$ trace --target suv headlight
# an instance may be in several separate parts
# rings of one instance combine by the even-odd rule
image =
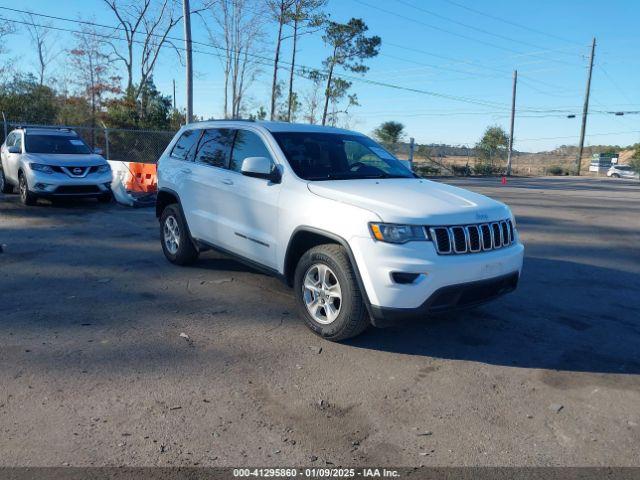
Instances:
[[[54,172],[54,170],[48,165],[34,163],[30,163],[30,167],[32,170],[44,173],[50,174]]]
[[[389,243],[401,244],[413,241],[424,241],[428,240],[424,227],[420,226],[382,223],[370,223],[369,225],[373,237],[377,240]]]
[[[98,167],[97,172],[100,173],[107,173],[111,171],[110,165],[109,164],[105,164]]]

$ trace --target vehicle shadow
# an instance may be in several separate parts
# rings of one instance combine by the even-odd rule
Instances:
[[[640,274],[570,262],[528,257],[525,262],[524,273],[517,291],[483,307],[442,316],[416,320],[404,325],[387,329],[370,329],[362,335],[346,343],[354,347],[411,355],[427,356],[515,367],[601,373],[640,374],[640,299],[637,294],[640,283]]]

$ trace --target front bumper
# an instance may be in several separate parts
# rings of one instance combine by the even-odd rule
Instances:
[[[456,255],[438,255],[432,242],[412,242],[402,245],[396,245],[376,241],[369,237],[356,237],[351,239],[350,243],[374,321],[387,317],[407,317],[478,304],[515,289],[522,268],[524,248],[516,234],[516,241],[508,247],[486,252]],[[392,276],[395,272],[419,274],[413,283],[405,284],[397,283]],[[483,286],[495,286],[498,290],[482,289],[482,281],[490,281]],[[457,301],[453,293],[447,302],[444,295],[448,292],[459,293]]]
[[[513,273],[489,279],[443,287],[435,291],[423,304],[416,308],[388,308],[371,305],[370,310],[373,324],[378,327],[385,327],[397,324],[403,321],[476,306],[486,303],[515,290],[519,280],[519,271]]]
[[[36,196],[45,198],[72,197],[98,197],[110,193],[113,177],[111,172],[100,174],[96,173],[90,174],[82,178],[72,178],[65,174],[56,172],[50,174],[34,171],[29,169],[27,176],[27,181],[30,191]]]

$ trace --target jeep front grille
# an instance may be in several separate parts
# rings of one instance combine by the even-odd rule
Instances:
[[[476,253],[498,249],[510,246],[514,241],[514,228],[510,220],[501,220],[503,221],[489,223],[465,225],[429,227],[429,233],[438,254],[442,255]]]

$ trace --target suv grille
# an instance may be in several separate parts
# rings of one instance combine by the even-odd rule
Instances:
[[[456,254],[476,253],[484,251],[488,251],[510,246],[514,241],[514,229],[510,220],[503,220],[498,222],[456,226],[448,226],[430,227],[429,231],[437,253],[441,255]]]

